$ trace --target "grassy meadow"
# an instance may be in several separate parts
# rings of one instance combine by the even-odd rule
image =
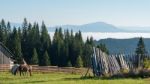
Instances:
[[[33,76],[29,77],[29,76],[20,77],[19,75],[15,76],[14,77],[11,73],[5,72],[0,72],[0,84],[150,84],[150,80],[149,78],[145,79],[137,78],[139,79],[101,79],[97,78],[85,79],[80,79],[81,75],[73,74],[57,73],[33,73]]]

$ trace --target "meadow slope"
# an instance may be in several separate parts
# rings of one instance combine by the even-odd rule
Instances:
[[[149,78],[147,79],[139,79],[141,78],[137,79],[97,79],[99,78],[93,79],[83,79],[79,78],[82,76],[80,75],[71,74],[59,73],[34,73],[32,77],[26,76],[26,77],[14,76],[7,72],[8,73],[4,72],[0,72],[1,76],[0,74],[0,84],[148,84],[150,83],[150,79]]]

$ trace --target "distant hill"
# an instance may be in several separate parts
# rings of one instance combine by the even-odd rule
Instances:
[[[138,42],[139,38],[124,39],[115,39],[109,38],[107,39],[102,39],[98,41],[95,41],[96,44],[102,43],[106,44],[106,46],[108,49],[110,53],[111,54],[115,54],[122,53],[129,54],[134,53]],[[148,52],[150,51],[150,38],[144,38],[145,45]]]
[[[63,29],[67,29],[72,30],[76,32],[80,30],[80,31],[85,32],[122,32],[126,30],[119,29],[116,27],[110,24],[109,24],[102,22],[94,22],[96,23],[92,23],[81,25],[65,25],[53,27],[49,27],[48,30],[51,31],[56,31],[54,30],[58,27],[61,27]]]
[[[57,28],[61,27],[63,30],[66,29],[73,30],[75,32],[79,31],[79,30],[83,32],[139,32],[137,33],[141,32],[145,33],[146,32],[150,32],[150,27],[134,27],[136,26],[131,27],[127,27],[125,26],[121,27],[117,27],[111,24],[110,24],[103,22],[93,22],[95,23],[91,23],[80,25],[60,25],[52,27],[47,27],[49,32],[54,32],[56,28]],[[11,25],[12,27],[17,26],[15,27],[20,27],[23,25],[20,23],[13,23],[12,21]]]

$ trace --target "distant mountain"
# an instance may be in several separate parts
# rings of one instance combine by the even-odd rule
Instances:
[[[127,27],[126,26],[118,27],[114,26],[114,25],[103,22],[95,22],[93,23],[86,24],[80,25],[60,25],[52,27],[48,27],[48,31],[50,32],[54,32],[57,27],[58,29],[60,26],[63,30],[66,29],[73,30],[75,32],[79,31],[79,30],[83,32],[132,32],[130,33],[135,32],[141,32],[145,33],[146,32],[150,32],[150,27],[137,27],[135,26],[131,27],[133,26],[129,27],[131,26]],[[14,26],[16,27],[20,27],[23,25],[20,23],[11,23],[11,26],[14,27]]]
[[[85,32],[124,32],[125,30],[120,29],[110,24],[109,24],[102,22],[94,22],[96,23],[92,23],[81,25],[64,25],[55,27],[51,27],[47,29],[50,31],[55,31],[56,28],[61,27],[63,29],[67,29],[72,30],[76,32],[80,30],[80,31]]]
[[[110,53],[111,54],[115,54],[122,53],[129,54],[134,53],[137,46],[137,45],[139,38],[125,39],[115,39],[109,38],[107,39],[102,39],[98,41],[95,41],[96,44],[100,44],[101,43],[106,44],[106,46],[108,49]],[[150,51],[150,38],[144,38],[145,45],[148,52]]]

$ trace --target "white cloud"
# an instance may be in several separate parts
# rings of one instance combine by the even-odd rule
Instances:
[[[91,37],[91,35],[94,39],[95,40],[103,39],[108,38],[113,38],[120,39],[124,39],[138,37],[150,38],[150,33],[127,33],[123,32],[113,33],[108,33],[94,32],[82,32],[83,40],[85,41],[87,37]],[[52,38],[53,38],[54,32],[49,32],[49,33],[51,37]]]

